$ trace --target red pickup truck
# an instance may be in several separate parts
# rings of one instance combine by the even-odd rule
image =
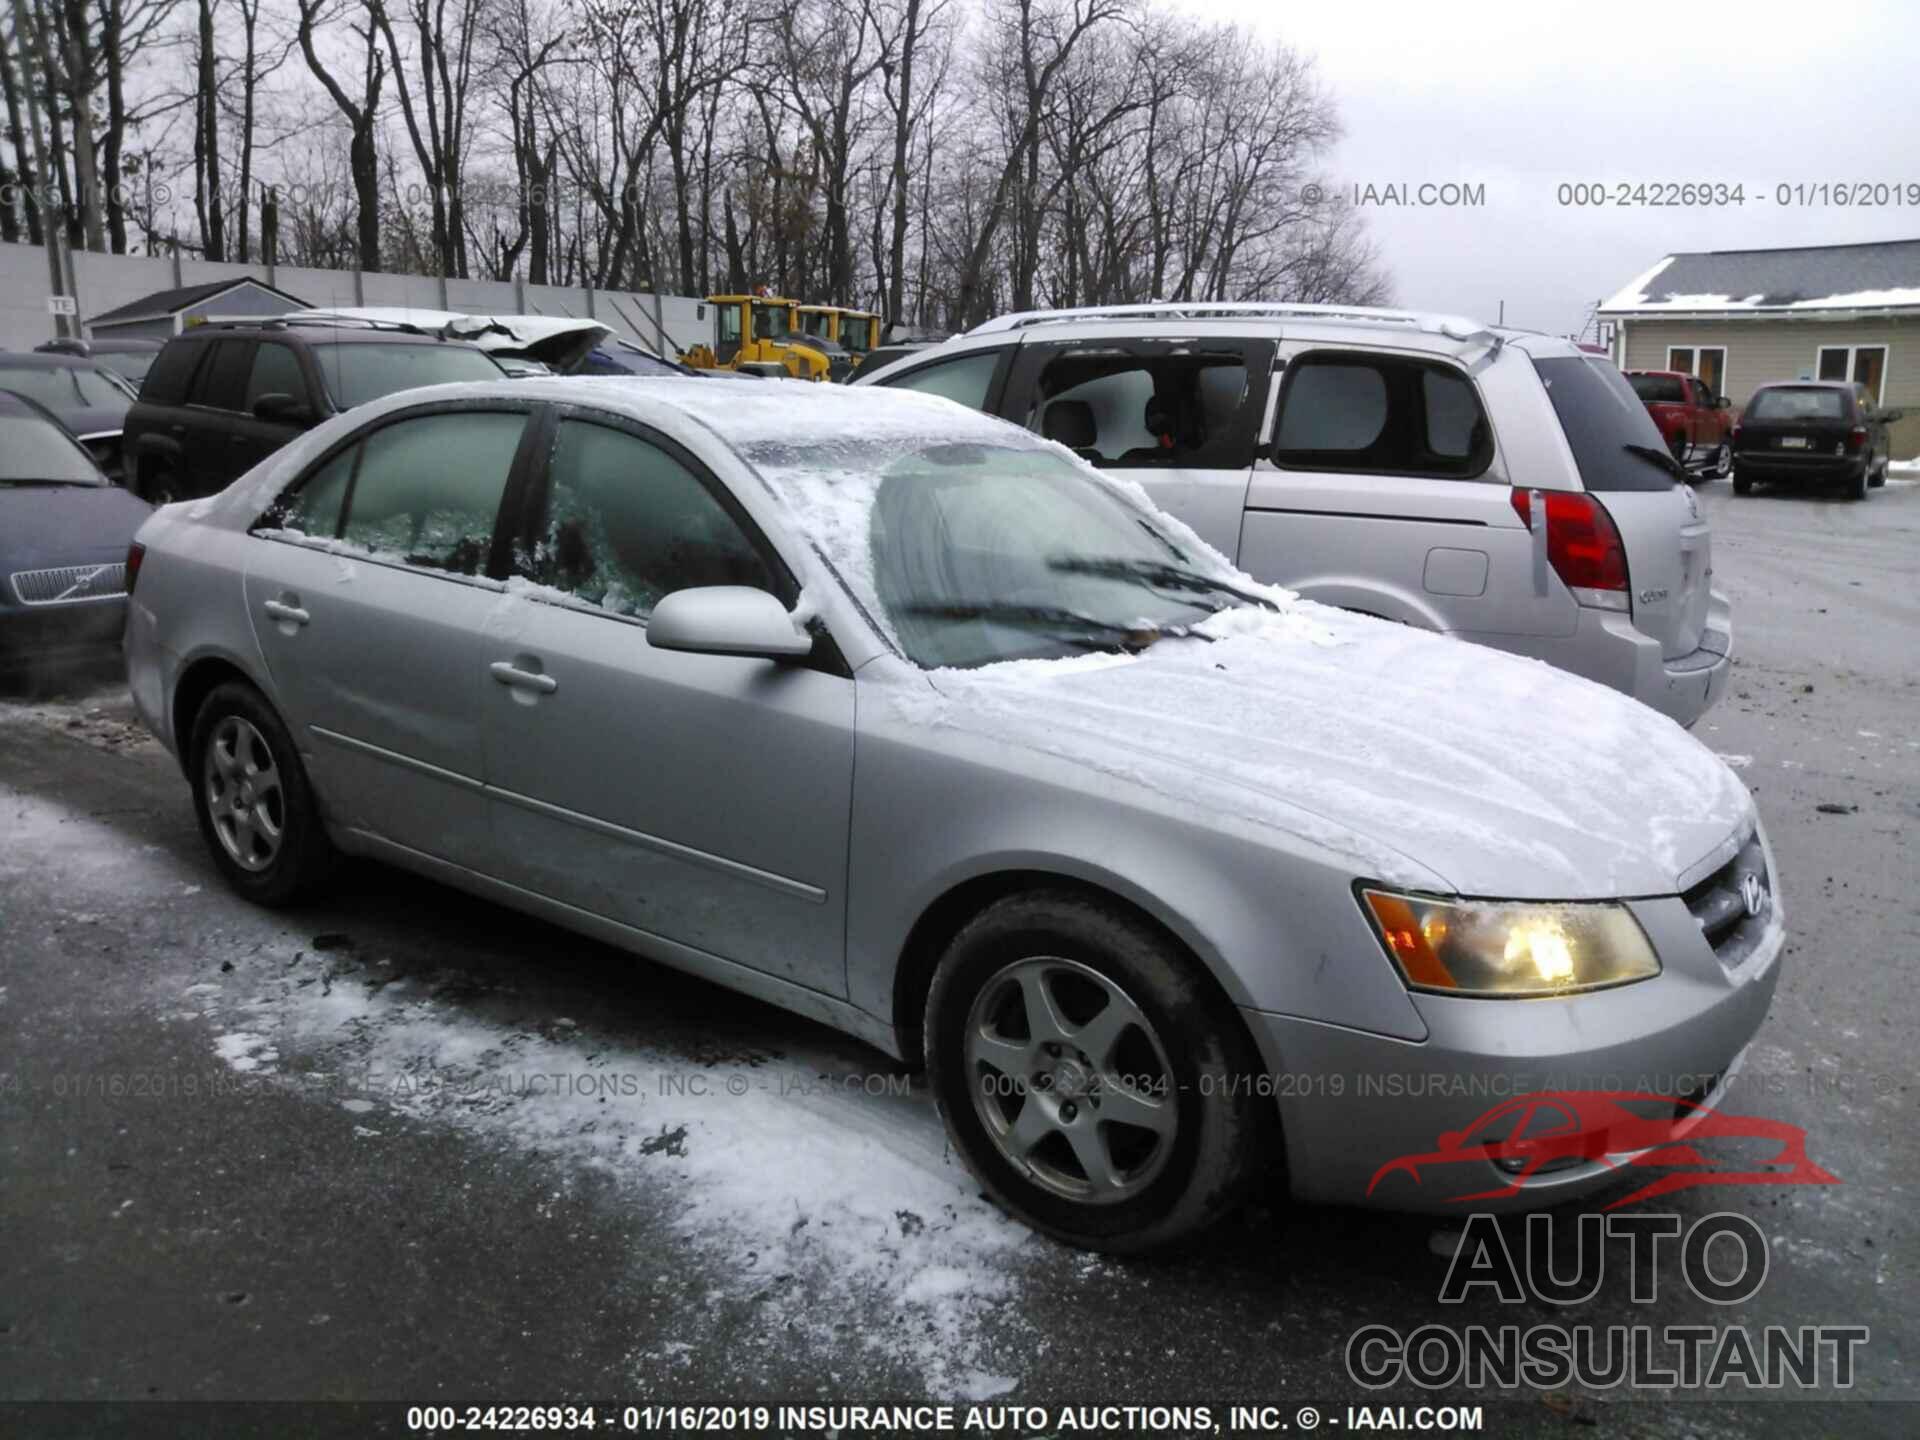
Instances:
[[[1677,461],[1687,466],[1700,468],[1704,478],[1723,478],[1732,472],[1732,439],[1736,417],[1726,396],[1716,397],[1701,380],[1678,371],[1627,371],[1626,376]]]

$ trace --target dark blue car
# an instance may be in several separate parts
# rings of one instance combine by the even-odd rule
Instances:
[[[14,672],[116,651],[124,628],[128,582],[126,564],[130,542],[153,508],[110,482],[85,448],[41,404],[0,389],[0,672]]]

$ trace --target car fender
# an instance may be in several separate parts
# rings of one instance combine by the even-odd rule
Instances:
[[[1321,575],[1290,581],[1288,586],[1304,598],[1339,608],[1358,612],[1418,628],[1447,633],[1451,628],[1437,608],[1424,597],[1406,588],[1370,577]]]

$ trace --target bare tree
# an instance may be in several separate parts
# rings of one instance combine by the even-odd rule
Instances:
[[[359,39],[362,58],[358,98],[351,96],[322,61],[315,42],[316,26],[338,14],[322,16],[327,0],[295,0],[299,7],[298,40],[309,70],[322,85],[349,127],[349,169],[357,203],[358,267],[364,270],[381,270],[379,169],[377,139],[378,107],[385,71],[373,23],[368,18],[363,29],[348,23],[346,28]]]

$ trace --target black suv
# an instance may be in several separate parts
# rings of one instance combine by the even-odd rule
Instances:
[[[147,374],[124,424],[126,481],[135,493],[153,504],[216,493],[264,458],[326,418],[390,393],[422,385],[501,378],[504,372],[477,346],[408,327],[295,319],[205,324],[169,340]]]

